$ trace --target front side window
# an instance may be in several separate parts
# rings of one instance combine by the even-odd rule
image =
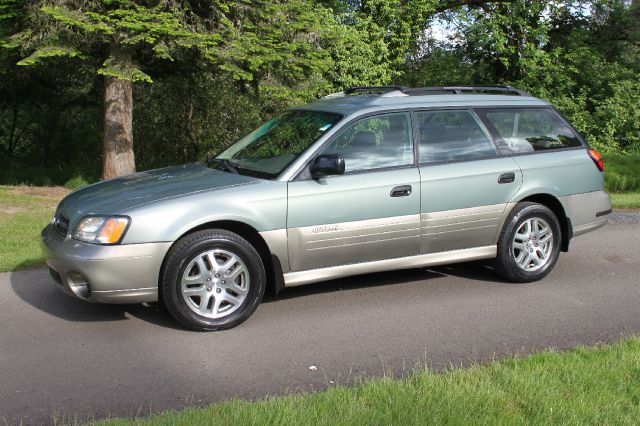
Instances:
[[[331,113],[312,111],[293,110],[267,122],[225,150],[211,161],[211,165],[221,169],[225,169],[233,172],[267,178],[277,177],[295,158],[308,148],[341,119],[340,115]]]
[[[416,113],[416,117],[419,139],[419,145],[420,163],[425,163],[472,160],[497,157],[497,149],[476,120],[470,111],[444,110],[442,111],[425,111]]]
[[[579,147],[583,145],[572,130],[551,110],[544,108],[506,108],[502,109],[478,109],[478,113],[488,125],[493,127],[500,137],[498,142],[502,151],[506,153],[523,153],[575,147]]]
[[[396,113],[375,116],[362,119],[351,125],[341,133],[323,150],[322,154],[337,154],[343,156],[345,163],[345,173],[410,165],[414,162],[410,115],[406,113]]]

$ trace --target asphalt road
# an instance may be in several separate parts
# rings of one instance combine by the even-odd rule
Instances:
[[[398,376],[409,373],[417,365],[426,364],[432,368],[480,362],[510,354],[523,354],[549,347],[561,348],[611,341],[640,332],[640,224],[616,224],[573,240],[570,252],[562,255],[556,269],[542,282],[524,285],[501,283],[486,266],[471,264],[368,275],[286,290],[277,300],[265,301],[245,324],[229,331],[205,334],[181,330],[166,313],[154,307],[93,305],[71,299],[58,290],[43,269],[0,275],[0,422],[36,424],[62,420],[141,415],[167,408],[177,408],[233,398],[258,398],[270,395],[323,389],[335,383],[352,383],[356,378],[392,374]]]

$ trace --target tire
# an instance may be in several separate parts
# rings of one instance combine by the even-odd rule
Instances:
[[[168,252],[160,283],[162,301],[172,316],[185,327],[198,331],[216,331],[235,327],[251,316],[263,298],[266,283],[265,270],[259,254],[251,244],[237,234],[224,230],[213,229],[194,232],[177,241]]]
[[[498,274],[509,281],[521,283],[533,282],[541,279],[551,272],[559,257],[561,242],[561,232],[558,218],[550,209],[543,205],[531,202],[523,202],[517,204],[510,213],[504,225],[498,240],[497,257],[495,263],[495,269]]]

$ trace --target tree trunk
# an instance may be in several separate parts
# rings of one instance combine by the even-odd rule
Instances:
[[[104,108],[104,146],[102,179],[107,179],[119,176],[135,173],[135,163],[133,147],[132,122],[132,82],[105,75]]]

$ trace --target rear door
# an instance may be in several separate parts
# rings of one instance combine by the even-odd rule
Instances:
[[[415,163],[410,113],[392,113],[372,116],[357,121],[338,134],[321,153],[342,155],[345,160],[345,175],[316,179],[294,180],[288,185],[288,243],[291,271],[299,271],[414,255],[418,254],[420,239],[420,175]]]
[[[420,253],[430,253],[486,246],[493,244],[508,202],[522,185],[522,172],[513,158],[501,156],[486,130],[472,110],[435,110],[415,112],[421,179],[421,219],[422,233]]]

